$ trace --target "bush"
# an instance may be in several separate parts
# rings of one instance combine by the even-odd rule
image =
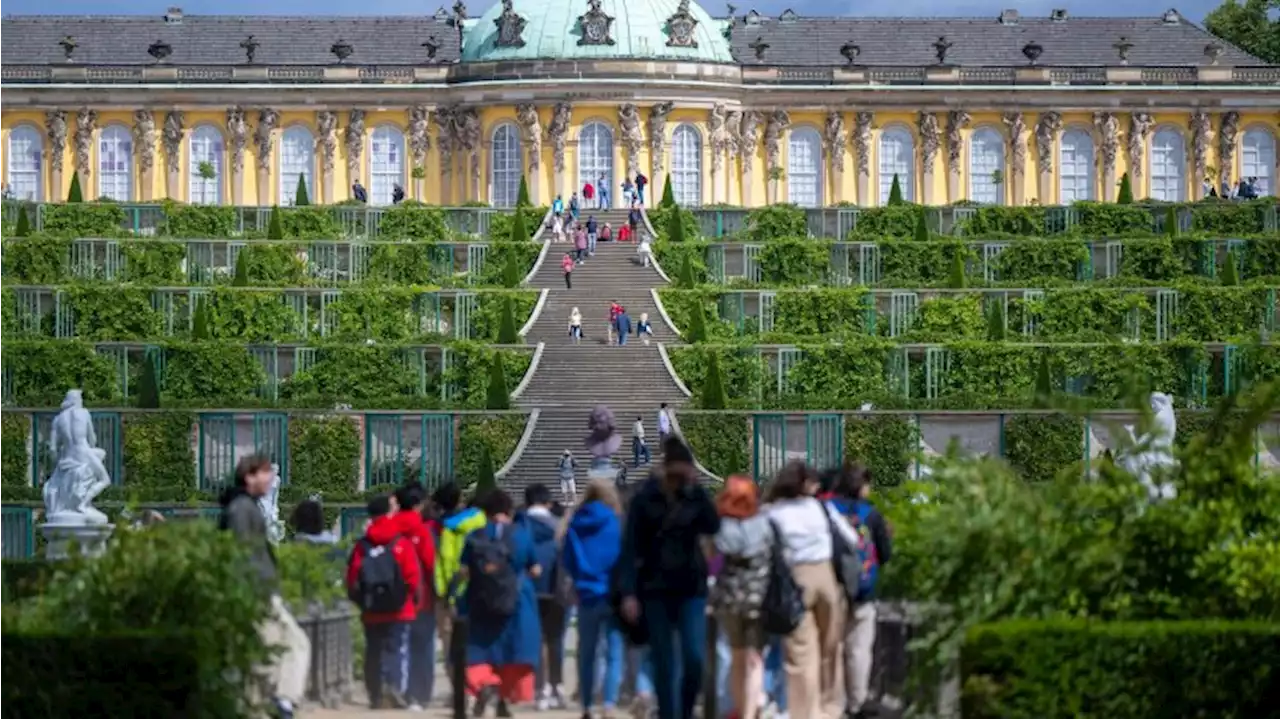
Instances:
[[[480,449],[479,462],[474,489],[477,496],[497,488],[495,473],[494,460],[490,450],[487,445],[482,445]]]
[[[1226,259],[1226,265],[1222,268],[1221,281],[1222,286],[1238,286],[1240,283],[1239,274],[1237,268],[1238,264],[1238,260],[1234,251],[1228,251]]]
[[[299,207],[309,206],[311,204],[308,193],[308,189],[306,185],[304,175],[299,174],[296,188],[294,206]]]
[[[685,332],[687,341],[691,343],[705,342],[708,339],[705,314],[701,306],[697,306],[694,310],[691,315],[689,324]]]
[[[708,359],[707,374],[702,387],[702,392],[700,400],[700,408],[710,410],[724,410],[728,402],[724,386],[724,380],[721,372],[717,355],[713,354]]]
[[[988,313],[988,323],[986,339],[992,342],[1001,342],[1005,340],[1007,335],[1006,318],[1004,310],[1003,303],[997,302],[993,302],[990,310]]]
[[[1171,205],[1166,210],[1164,221],[1164,226],[1165,234],[1171,237],[1178,234],[1178,218],[1176,208]]]
[[[676,207],[672,204],[671,209],[667,216],[667,241],[675,243],[681,243],[685,241],[686,237],[683,217]]]
[[[204,340],[211,339],[209,324],[209,310],[207,298],[202,295],[197,300],[193,319],[192,338],[195,340]],[[241,249],[241,256],[246,250]]]
[[[518,262],[518,256],[516,252],[507,252],[503,267],[503,272],[502,283],[504,287],[516,289],[520,285],[522,278]],[[523,225],[522,221],[519,225]]]
[[[1122,175],[1120,181],[1116,204],[1123,205],[1130,205],[1134,203],[1134,198],[1129,174],[1127,172]]]
[[[494,410],[506,410],[510,408],[510,394],[507,383],[501,353],[494,353],[490,363],[490,372],[486,395],[485,409]]]
[[[234,275],[232,282],[232,287],[249,287],[250,281],[248,267],[248,253],[242,249],[238,254],[235,264]]]
[[[272,240],[282,240],[284,236],[279,206],[273,206],[270,214],[267,235],[267,239]]]
[[[159,386],[155,363],[149,354],[142,359],[142,369],[138,392],[138,398],[137,407],[145,409],[154,409],[160,407]]]
[[[531,236],[528,230],[525,219],[524,211],[522,206],[517,206],[511,226],[510,235],[509,239],[513,242],[528,242]],[[506,285],[514,287],[514,285]]]
[[[522,174],[518,190],[517,201],[517,208],[523,208],[532,207],[527,180],[526,176]]]
[[[663,190],[659,207],[672,208],[676,206],[670,172],[665,177]]]
[[[27,210],[27,205],[24,203],[20,206],[13,237],[28,237],[30,234],[30,223]]]
[[[83,203],[83,197],[81,188],[81,184],[78,171],[74,171],[72,176],[67,198],[67,203]]]
[[[953,289],[962,289],[966,287],[965,267],[964,254],[961,250],[953,253],[949,271],[948,286]]]
[[[930,234],[927,223],[926,212],[923,211],[918,213],[916,225],[915,224],[914,240],[921,242],[928,242],[930,239]]]
[[[693,264],[693,258],[691,254],[686,253],[681,264],[678,279],[678,286],[687,289],[692,289],[697,286],[697,282]]]
[[[1090,623],[1078,620],[1006,622],[975,627],[967,635],[961,657],[963,685],[962,714],[967,719],[1139,719],[1197,717],[1248,719],[1277,716],[1280,705],[1280,624],[1209,621]]]
[[[904,200],[899,177],[896,173],[893,176],[889,195],[887,205],[891,207],[902,205],[904,204]]]
[[[498,344],[516,344],[520,343],[520,339],[516,325],[512,299],[507,297],[503,299],[502,315],[497,340]]]

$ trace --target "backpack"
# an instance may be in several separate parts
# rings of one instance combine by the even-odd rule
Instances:
[[[515,615],[519,596],[518,575],[512,563],[514,552],[514,527],[498,527],[496,533],[488,528],[473,533],[467,538],[470,545],[470,573],[468,581],[467,601],[469,610],[480,617],[502,619]]]
[[[387,545],[375,545],[367,539],[361,539],[364,554],[356,582],[350,593],[350,597],[360,608],[362,612],[377,614],[397,613],[402,609],[408,597],[408,589],[395,554],[395,548],[400,539],[398,535]]]
[[[761,625],[767,634],[787,636],[796,629],[802,621],[805,611],[802,592],[784,558],[784,548],[777,525],[774,521],[770,520],[774,541],[771,553],[767,588],[760,610]]]
[[[878,573],[878,556],[867,520],[872,508],[864,502],[858,502],[852,512],[843,516],[853,518],[850,524],[858,541],[851,547],[836,529],[828,512],[827,517],[832,539],[834,569],[838,580],[844,588],[846,597],[851,604],[865,602],[873,596]],[[827,511],[825,503],[822,510]]]

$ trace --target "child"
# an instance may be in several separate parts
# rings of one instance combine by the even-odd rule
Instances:
[[[572,289],[571,276],[575,264],[573,258],[570,254],[566,253],[563,257],[562,262],[562,270],[564,274],[566,289]]]

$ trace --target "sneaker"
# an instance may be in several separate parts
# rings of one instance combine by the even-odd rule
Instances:
[[[486,712],[489,703],[497,697],[498,692],[496,686],[491,685],[483,687],[477,694],[472,709],[472,717],[482,717]]]
[[[513,716],[507,703],[505,700],[499,700],[496,711],[496,716],[500,719],[509,719]]]
[[[424,711],[424,707],[416,702],[411,702],[406,709],[411,712],[420,712]]]
[[[295,714],[292,703],[284,699],[275,699],[274,715],[275,719],[294,719]]]
[[[563,685],[557,685],[552,688],[550,699],[550,707],[557,710],[565,710],[570,707],[564,696]]]

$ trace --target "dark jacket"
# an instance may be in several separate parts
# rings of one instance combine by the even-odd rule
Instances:
[[[278,584],[275,555],[268,537],[266,521],[257,501],[241,487],[232,487],[225,491],[220,499],[222,510],[219,522],[221,528],[230,531],[249,548],[251,553],[250,564],[264,589],[275,592]]]
[[[558,548],[555,535],[559,520],[547,510],[524,510],[517,518],[518,523],[524,526],[532,541],[535,558],[542,570],[539,576],[532,579],[535,592],[541,599],[553,596],[555,575],[559,565]]]
[[[618,576],[619,593],[623,596],[662,599],[683,599],[706,595],[708,573],[706,560],[700,541],[701,537],[714,534],[719,530],[720,519],[707,491],[698,485],[685,485],[670,502],[662,488],[660,476],[654,473],[644,482],[631,502],[627,516]]]

